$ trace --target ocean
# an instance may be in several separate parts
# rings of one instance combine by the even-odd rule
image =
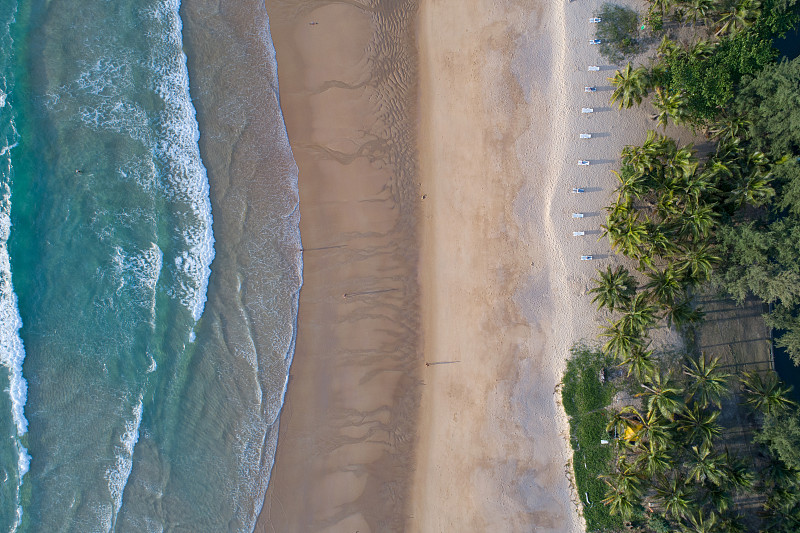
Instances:
[[[213,2],[166,0],[0,0],[0,319],[0,480],[0,531],[73,532],[252,531],[268,483],[278,434],[278,421],[293,353],[302,269],[296,169],[278,102],[275,59],[264,4],[243,1],[224,8]]]

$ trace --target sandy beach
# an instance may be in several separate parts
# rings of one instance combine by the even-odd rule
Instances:
[[[594,34],[587,20],[600,9],[601,0],[552,1],[424,0],[417,2],[266,0],[278,60],[281,102],[300,175],[301,229],[305,250],[297,348],[282,418],[275,467],[256,531],[429,532],[482,531],[578,532],[583,529],[569,477],[571,449],[556,389],[572,344],[595,336],[602,319],[586,295],[595,271],[612,261],[606,241],[598,241],[603,214],[616,183],[611,171],[623,145],[639,142],[650,123],[645,113],[621,112],[608,106],[613,65],[606,65],[588,41]],[[584,85],[597,85],[597,93],[583,93]],[[578,167],[577,159],[590,159],[590,167]],[[584,187],[586,194],[570,194],[572,187]],[[584,212],[583,220],[571,219],[571,212]],[[581,114],[581,107],[594,107],[594,114]],[[590,63],[602,68],[588,73]]]

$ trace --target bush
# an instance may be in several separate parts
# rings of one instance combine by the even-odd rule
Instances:
[[[601,55],[612,63],[621,63],[626,57],[638,54],[641,50],[641,44],[639,40],[638,21],[638,15],[633,9],[613,4],[607,3],[602,6],[599,16],[602,21],[597,25],[596,38],[601,40],[600,51]]]
[[[600,409],[608,405],[615,391],[606,383],[601,383],[599,377],[601,371],[612,366],[614,361],[607,355],[584,348],[574,348],[562,381],[563,386],[562,393],[563,405],[568,416],[573,417]]]
[[[562,382],[562,402],[570,419],[571,442],[574,448],[573,459],[576,486],[583,505],[584,515],[589,532],[616,530],[621,528],[622,522],[618,517],[610,515],[607,507],[600,501],[605,497],[606,485],[599,476],[610,473],[613,454],[612,446],[600,444],[601,439],[611,440],[605,429],[608,417],[605,409],[610,403],[615,391],[614,386],[606,381],[601,383],[600,374],[613,363],[609,356],[583,348],[574,348]]]

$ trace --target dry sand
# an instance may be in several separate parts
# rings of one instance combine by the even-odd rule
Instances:
[[[598,241],[603,205],[609,204],[616,180],[611,173],[623,144],[641,142],[649,122],[644,113],[620,112],[607,106],[614,66],[605,65],[588,41],[593,31],[587,20],[599,10],[602,0],[420,0],[418,13],[413,1],[266,0],[278,59],[282,105],[300,173],[301,229],[306,251],[297,348],[281,424],[275,468],[256,531],[426,532],[511,531],[570,532],[583,529],[569,480],[567,426],[555,391],[573,343],[594,337],[601,320],[586,292],[596,269],[612,262],[606,241]],[[589,63],[602,65],[601,72],[586,72]],[[583,93],[583,85],[597,85],[597,93]],[[583,195],[569,193],[574,185],[587,189]],[[595,114],[581,115],[580,107],[594,107]],[[578,158],[591,160],[590,167],[577,167]],[[572,220],[571,212],[585,212],[584,220]],[[581,132],[593,133],[592,140],[578,140]],[[585,230],[586,236],[572,238],[572,230]],[[580,261],[583,254],[593,254],[595,261]]]

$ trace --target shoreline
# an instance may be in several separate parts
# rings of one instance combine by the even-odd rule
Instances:
[[[611,171],[623,145],[637,142],[650,123],[644,114],[617,111],[606,104],[611,90],[606,80],[618,66],[606,65],[587,41],[593,31],[586,20],[601,8],[601,0],[570,3],[474,0],[420,0],[416,28],[410,23],[401,46],[392,43],[398,13],[382,13],[380,0],[365,9],[335,2],[293,11],[292,0],[267,1],[277,55],[284,116],[300,171],[301,231],[306,248],[296,352],[283,413],[275,467],[256,531],[468,531],[479,530],[575,532],[585,530],[573,484],[568,422],[557,391],[572,345],[596,336],[603,319],[588,295],[596,270],[614,259],[606,241],[599,241],[602,207],[610,202],[616,183]],[[380,250],[389,263],[361,263],[368,250]],[[591,168],[570,166],[578,159],[592,159]],[[577,138],[583,130],[598,134],[589,142]],[[574,186],[587,187],[588,195],[569,195]],[[584,94],[583,85],[598,85],[597,94]],[[588,213],[584,221],[571,220],[574,211]],[[598,112],[587,116],[579,110],[589,104]],[[404,50],[419,50],[411,65]],[[589,63],[601,65],[601,72],[586,72]],[[572,238],[572,230],[585,230],[588,237]],[[413,76],[419,68],[419,99]],[[587,253],[600,261],[579,261]],[[392,376],[370,386],[371,378]],[[406,112],[387,116],[386,109]]]

